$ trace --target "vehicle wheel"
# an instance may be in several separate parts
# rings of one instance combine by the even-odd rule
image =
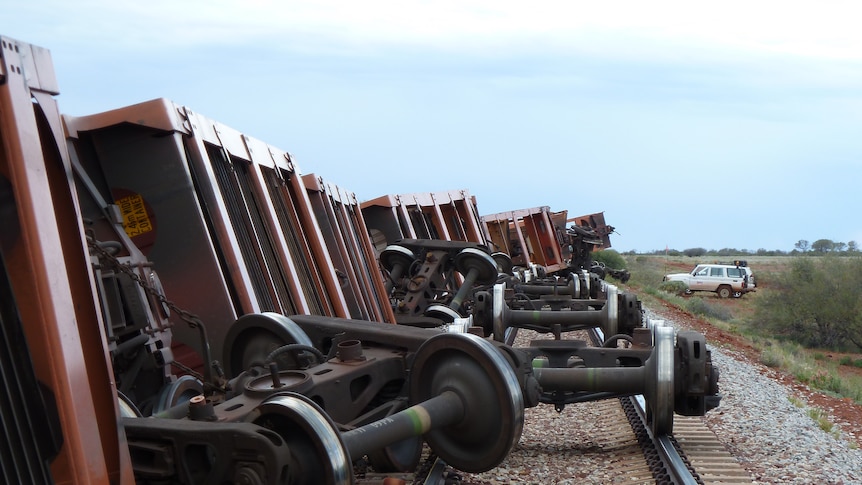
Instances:
[[[729,286],[723,285],[717,289],[717,293],[720,298],[728,298],[732,295],[732,290]]]
[[[689,296],[693,294],[692,290],[688,288],[687,287],[684,291],[684,294]]]
[[[743,296],[743,292],[739,291],[735,291],[732,293],[732,297],[735,298],[740,298]]]

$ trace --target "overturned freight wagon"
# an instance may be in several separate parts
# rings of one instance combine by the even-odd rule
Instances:
[[[377,256],[358,202],[354,193],[336,185],[327,182],[321,177],[311,174],[303,176],[310,201],[334,265],[349,307],[351,318],[372,321],[394,323],[394,318],[389,302],[386,297],[383,280],[377,264]]]
[[[10,483],[352,483],[355,464],[366,463],[385,473],[416,469],[424,442],[447,463],[466,471],[485,471],[500,464],[520,438],[525,407],[547,402],[557,405],[643,392],[656,434],[671,432],[673,413],[703,414],[717,403],[717,379],[702,335],[659,326],[643,327],[637,314],[622,326],[610,286],[603,300],[558,291],[536,288],[543,306],[567,304],[568,308],[519,310],[505,299],[499,261],[489,249],[471,197],[463,192],[437,207],[407,209],[397,244],[376,245],[382,268],[410,265],[407,281],[428,280],[428,328],[391,324],[392,280],[382,280],[368,232],[383,231],[376,221],[366,226],[352,194],[312,176],[302,176],[288,154],[162,98],[88,117],[61,116],[54,97],[58,92],[48,51],[1,36],[3,61],[0,73],[0,314],[0,371],[11,392],[0,395],[0,418],[5,430],[0,458],[3,479]],[[616,334],[608,342],[632,340],[633,348],[562,347],[553,340],[522,350],[502,342],[501,334],[524,326],[523,313],[549,333],[599,326]],[[481,297],[485,300],[481,329],[468,325]],[[409,232],[412,217],[426,232]],[[203,362],[187,361],[186,346]],[[576,356],[585,366],[567,365]]]
[[[629,276],[627,271],[610,269],[594,263],[591,258],[591,253],[596,250],[611,248],[610,235],[614,231],[614,227],[606,224],[603,213],[594,213],[576,217],[568,218],[567,211],[552,212],[548,206],[541,206],[486,215],[480,217],[495,250],[508,254],[511,258],[512,264],[525,270],[545,274],[565,274],[572,270],[586,270],[596,273],[602,278],[607,274],[626,282]]]
[[[332,198],[305,183],[316,181],[302,177],[289,154],[163,98],[103,113],[64,119],[78,171],[92,181],[84,185],[100,203],[85,207],[84,218],[95,222],[90,229],[100,238],[103,204],[116,204],[129,238],[151,262],[173,302],[207,322],[213,360],[230,361],[224,351],[234,340],[226,341],[231,324],[243,314],[261,312],[322,315],[386,320],[387,310],[366,293],[381,281],[372,255],[360,250],[362,238],[353,234],[347,217],[333,211]],[[193,330],[177,328],[178,337],[203,355],[204,350]],[[232,339],[252,337],[231,334]]]
[[[379,250],[402,239],[426,239],[473,242],[480,244],[487,244],[489,238],[479,218],[476,200],[466,189],[424,193],[413,193],[381,196],[361,203],[361,208],[375,246]]]
[[[415,467],[424,433],[451,462],[473,470],[488,469],[501,461],[520,436],[523,404],[513,370],[487,340],[423,329],[314,314],[326,297],[333,313],[349,316],[349,306],[328,292],[326,284],[303,287],[288,259],[289,244],[278,230],[274,197],[295,210],[307,230],[290,229],[313,245],[324,216],[308,217],[314,188],[303,187],[285,156],[248,160],[249,153],[279,154],[239,136],[230,147],[196,130],[202,120],[172,104],[157,100],[153,109],[164,125],[150,126],[140,105],[90,118],[67,118],[68,146],[54,96],[57,94],[47,51],[2,37],[3,65],[15,69],[0,84],[0,369],[5,383],[14,383],[14,392],[3,393],[0,417],[6,430],[1,455],[4,483],[352,483],[352,460],[367,455],[378,468]],[[242,327],[285,332],[278,336],[290,340],[271,352],[270,340],[234,338],[233,345],[224,344],[225,364],[240,364],[202,376],[172,356],[173,330],[191,329],[190,344],[199,342],[208,365],[210,335]],[[324,333],[334,357],[322,354],[302,329],[282,314],[288,310],[324,320],[309,329]],[[358,239],[343,227],[353,223],[334,212],[355,210],[354,204],[327,196],[315,207],[341,221],[337,234]],[[463,413],[484,414],[464,431],[470,436],[482,436],[485,446],[458,443],[459,433],[445,430]],[[307,248],[337,285],[350,285],[350,278],[341,279],[332,251]],[[338,327],[369,329],[360,341],[338,337],[347,333]],[[272,196],[262,173],[277,171],[272,190],[290,192]],[[429,418],[419,431],[412,425],[412,416],[420,411]],[[216,125],[213,134],[228,138],[228,130]],[[417,376],[408,390],[407,369]],[[351,248],[346,251],[351,260],[362,256]],[[237,363],[230,358],[236,348],[242,358]],[[446,374],[446,390],[437,375]]]

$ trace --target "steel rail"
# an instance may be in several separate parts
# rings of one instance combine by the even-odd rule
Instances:
[[[676,446],[672,435],[655,436],[647,423],[646,412],[646,401],[643,395],[640,394],[623,398],[631,401],[656,451],[665,471],[673,484],[680,485],[694,485],[701,483],[695,476]],[[605,339],[600,327],[587,330],[593,345],[601,345]]]
[[[628,397],[634,405],[637,412],[644,424],[646,431],[658,451],[658,455],[662,462],[671,479],[672,483],[682,485],[697,485],[699,482],[692,473],[685,459],[680,454],[678,449],[675,445],[672,435],[655,436],[650,428],[646,423],[646,403],[642,394]]]

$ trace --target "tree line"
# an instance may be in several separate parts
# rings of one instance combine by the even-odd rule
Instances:
[[[623,253],[629,255],[640,254],[696,257],[709,256],[727,257],[740,255],[775,256],[822,255],[826,254],[849,255],[862,255],[857,241],[839,242],[828,239],[820,239],[810,242],[802,238],[794,244],[794,249],[790,251],[759,249],[755,250],[732,248],[724,248],[716,250],[699,247],[680,250],[668,248],[642,253],[635,251],[630,251]]]

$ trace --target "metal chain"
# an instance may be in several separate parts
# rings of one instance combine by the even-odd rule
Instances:
[[[166,298],[163,293],[151,285],[132,269],[132,265],[120,262],[118,258],[103,248],[92,238],[89,235],[87,238],[88,246],[110,263],[113,268],[125,274],[135,281],[146,293],[154,297],[172,311],[177,313],[181,318],[194,328],[203,323],[198,316],[181,308],[173,302]],[[139,263],[138,266],[144,266]]]
[[[190,375],[191,375],[200,381],[205,383],[205,377],[200,373],[196,371],[190,367],[177,361],[172,361],[171,364],[172,366],[176,367]]]
[[[99,245],[94,238],[88,235],[87,240],[88,246],[96,253],[109,263],[112,268],[126,275],[134,281],[149,295],[175,313],[192,328],[197,330],[201,333],[202,345],[204,349],[205,371],[203,375],[184,365],[174,360],[171,364],[194,376],[205,384],[213,386],[217,389],[222,388],[220,384],[214,382],[209,371],[210,365],[219,365],[215,363],[210,364],[209,345],[203,322],[197,315],[181,308],[169,299],[158,289],[154,287],[134,270],[132,265],[120,262],[118,258]],[[139,262],[138,267],[144,267]]]

